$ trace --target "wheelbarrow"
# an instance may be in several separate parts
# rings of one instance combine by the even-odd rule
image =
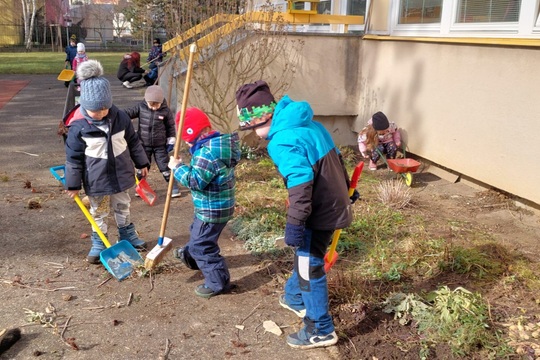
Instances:
[[[413,182],[413,173],[415,173],[421,165],[421,163],[411,158],[406,158],[405,145],[403,149],[404,158],[400,159],[387,159],[377,148],[377,151],[390,170],[398,174],[403,178],[406,185],[410,187]]]
[[[73,198],[81,210],[106,247],[100,254],[100,260],[105,268],[119,281],[129,276],[135,267],[143,264],[143,260],[141,256],[133,246],[126,240],[121,240],[112,246],[107,238],[99,228],[92,216],[78,195]],[[50,171],[54,177],[65,186],[65,165],[59,166],[51,167]]]

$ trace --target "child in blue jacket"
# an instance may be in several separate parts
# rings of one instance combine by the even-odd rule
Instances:
[[[65,173],[66,191],[71,198],[77,195],[83,185],[90,202],[90,212],[102,232],[106,234],[108,229],[106,220],[112,208],[118,229],[119,239],[128,241],[136,248],[146,248],[146,243],[138,237],[130,215],[130,197],[127,191],[135,185],[135,167],[141,169],[143,177],[147,176],[149,162],[140,140],[132,125],[130,118],[113,104],[109,81],[103,76],[103,68],[97,60],[89,60],[82,63],[77,70],[77,77],[80,81],[81,90],[79,115],[70,122],[65,146],[66,156]],[[87,257],[88,262],[95,264],[100,263],[100,253],[106,247],[94,230],[91,237],[92,245]]]
[[[280,305],[303,318],[304,327],[297,332],[289,335],[286,342],[292,347],[304,349],[334,345],[338,340],[329,310],[327,280],[324,268],[324,257],[334,231],[349,226],[352,221],[351,202],[355,200],[348,196],[349,180],[341,156],[330,135],[320,123],[313,121],[313,112],[309,104],[303,101],[293,101],[286,94],[280,101],[276,102],[266,82],[258,81],[241,86],[237,91],[236,96],[241,130],[254,129],[258,136],[269,141],[268,150],[270,156],[284,180],[288,193],[289,206],[287,212],[287,221],[285,229],[285,244],[295,248],[294,269],[285,286],[285,292],[279,299]]]

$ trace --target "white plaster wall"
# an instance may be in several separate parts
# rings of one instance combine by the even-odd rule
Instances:
[[[538,89],[540,82],[540,73],[537,68],[540,61],[540,50],[511,47],[478,46],[366,40],[362,42],[361,59],[359,122],[379,110],[384,112],[404,130],[410,152],[479,181],[540,204],[540,143],[538,139],[540,132]],[[360,128],[362,124],[356,123],[355,128]]]

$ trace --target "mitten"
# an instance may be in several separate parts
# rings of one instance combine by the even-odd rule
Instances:
[[[359,192],[355,189],[352,195],[351,197],[350,195],[351,204],[354,204],[360,197],[360,196]]]
[[[290,223],[286,223],[285,232],[285,243],[289,246],[294,247],[298,247],[303,245],[304,231],[304,226],[300,225],[295,225]]]
[[[166,149],[167,153],[169,153],[174,150],[174,144],[168,144],[167,146],[166,144]]]

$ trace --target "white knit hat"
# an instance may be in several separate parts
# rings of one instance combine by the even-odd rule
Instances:
[[[78,53],[80,51],[85,52],[85,45],[82,43],[78,43],[77,45],[77,49]]]

